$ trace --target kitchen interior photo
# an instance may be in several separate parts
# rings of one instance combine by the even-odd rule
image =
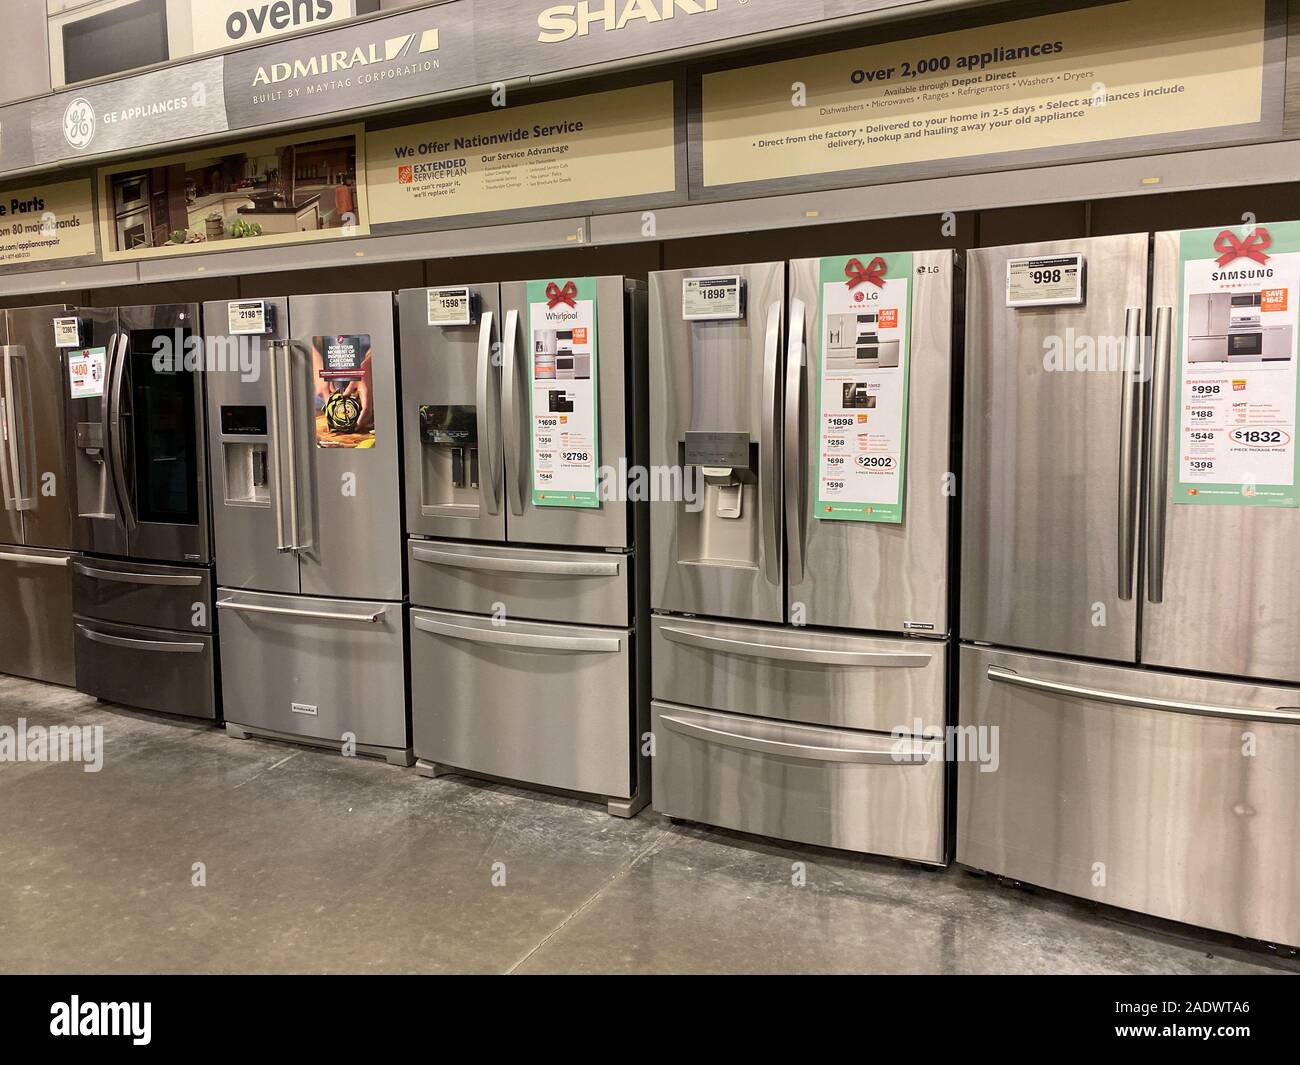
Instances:
[[[339,228],[357,207],[355,137],[350,135],[253,151],[198,158],[115,174],[110,178],[116,250],[122,251]]]

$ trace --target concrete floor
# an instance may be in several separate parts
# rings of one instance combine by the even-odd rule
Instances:
[[[1239,942],[1009,886],[953,868],[942,872],[673,824],[648,809],[632,822],[610,818],[598,806],[455,777],[433,780],[377,762],[260,741],[237,741],[214,729],[112,707],[66,690],[0,676],[0,724],[102,724],[105,736],[104,769],[95,775],[74,764],[0,764],[0,972],[568,972],[1197,973],[1299,972],[1300,963]],[[806,863],[806,886],[792,886],[794,862]],[[196,861],[206,868],[206,886],[191,885]]]

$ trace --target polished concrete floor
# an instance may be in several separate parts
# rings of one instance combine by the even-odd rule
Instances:
[[[1246,944],[1010,886],[956,869],[937,871],[672,824],[649,809],[632,821],[609,818],[600,806],[454,777],[431,780],[386,764],[261,741],[238,741],[216,730],[108,706],[66,690],[0,677],[0,724],[100,724],[105,738],[103,770],[88,774],[75,764],[0,763],[0,972],[476,972],[1279,973],[1300,971],[1300,963]],[[807,883],[795,887],[796,863],[803,863]]]

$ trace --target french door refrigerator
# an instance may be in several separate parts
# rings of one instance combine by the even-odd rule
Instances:
[[[66,350],[66,412],[75,490],[73,546],[85,555],[71,562],[77,689],[100,698],[151,710],[209,719],[220,716],[216,679],[203,377],[196,358],[200,332],[197,304],[73,309],[83,332],[81,346]]]
[[[403,364],[411,609],[412,721],[415,753],[426,776],[452,770],[601,798],[615,816],[633,816],[646,804],[649,783],[639,744],[648,727],[646,504],[621,493],[593,494],[578,507],[573,493],[551,491],[553,470],[578,479],[646,463],[646,288],[643,282],[610,276],[404,290],[399,294]]]
[[[1300,792],[1300,509],[1246,505],[1194,505],[1188,490],[1176,491],[1180,460],[1209,437],[1194,427],[1199,396],[1180,387],[1181,233],[1123,235],[976,250],[969,254],[959,715],[963,726],[998,731],[997,771],[963,761],[959,768],[957,859],[960,863],[1098,901],[1255,938],[1300,944],[1300,868],[1296,845]],[[1223,389],[1245,389],[1248,380],[1223,347]],[[1196,321],[1187,321],[1189,365],[1197,364]]]
[[[0,311],[0,485],[5,503],[0,520],[0,603],[6,604],[0,622],[0,672],[71,686],[75,683],[71,583],[68,567],[72,557],[71,494],[63,399],[65,385],[64,352],[56,343],[53,319],[65,316],[68,309],[59,305]]]
[[[945,864],[945,758],[930,740],[946,725],[950,494],[943,487],[950,467],[954,255],[948,250],[897,256],[778,262],[659,272],[651,275],[651,460],[655,467],[676,467],[703,497],[652,507],[654,807],[671,816],[779,838]],[[856,497],[862,486],[835,471],[884,461],[877,450],[890,438],[905,442],[906,457],[895,455],[896,521],[876,521],[875,507],[827,502],[825,496]],[[901,278],[889,288],[858,276],[876,272],[877,261]]]
[[[410,765],[401,508],[401,455],[393,293],[369,292],[210,302],[203,307],[210,350],[230,352],[226,362],[257,367],[254,373],[211,367],[207,375],[214,495],[221,661],[226,728],[235,737],[257,735],[384,757],[393,764]]]

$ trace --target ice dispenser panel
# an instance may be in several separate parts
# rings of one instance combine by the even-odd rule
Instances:
[[[479,502],[479,458],[476,408],[472,405],[441,404],[422,404],[419,408],[420,437],[422,445],[422,511],[429,515],[447,513],[450,508],[463,512],[466,508],[476,510]]]
[[[224,473],[225,503],[233,505],[270,506],[270,458],[266,406],[221,406],[220,413]]]
[[[687,431],[679,445],[680,463],[683,475],[704,497],[693,506],[679,502],[679,549],[683,553],[679,561],[718,565],[752,566],[756,564],[758,539],[756,498],[758,459],[758,445],[745,433],[710,431]]]

